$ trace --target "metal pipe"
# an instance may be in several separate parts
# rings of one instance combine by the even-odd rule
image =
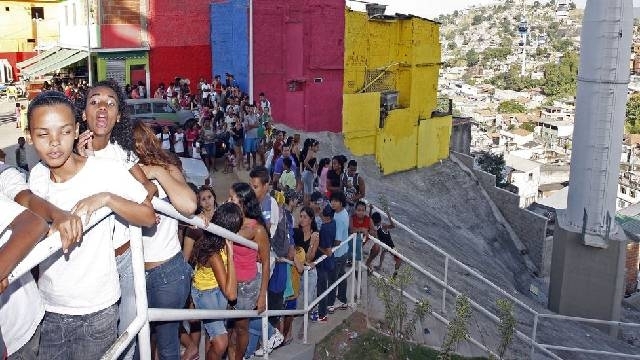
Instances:
[[[249,0],[249,60],[248,69],[249,74],[248,78],[249,84],[248,82],[249,103],[253,105],[254,99],[254,69],[253,62],[254,58],[253,41],[254,36],[253,35],[253,0]]]
[[[46,238],[36,245],[29,253],[14,269],[7,277],[9,284],[27,273],[40,263],[59,251],[62,247],[60,235],[57,231],[55,233]],[[84,227],[83,232],[87,232],[97,224],[107,217],[112,213],[110,209],[106,208],[100,208],[91,217],[88,224]],[[86,217],[82,215],[82,223],[85,225]]]
[[[466,271],[470,273],[487,285],[499,292],[515,303],[519,305],[531,313],[536,315],[537,311],[536,311],[515,297],[485,278],[476,271],[453,257],[450,257],[452,261],[461,267]],[[395,219],[394,224],[406,231],[417,239],[426,244],[444,256],[449,256],[446,252],[416,233],[405,225],[396,220]],[[374,208],[378,211],[383,211],[374,204]],[[420,268],[417,264],[415,267]]]
[[[141,346],[141,354],[147,347],[148,342],[150,352],[150,341],[149,337],[143,338],[141,330],[149,323],[147,315],[148,304],[146,290],[146,281],[144,269],[144,264],[142,238],[141,227],[129,226],[130,232],[130,241],[136,306],[136,316],[124,333],[119,336],[117,340],[109,349],[101,359],[116,359],[125,351],[127,347],[138,335]]]
[[[355,271],[353,271],[356,267],[357,266],[356,257],[356,241],[357,237],[356,236],[352,236],[352,238],[347,240],[346,242],[351,241],[352,243],[352,248],[351,255],[352,259],[351,278],[351,290],[350,294],[349,299],[350,304],[355,304],[355,294],[356,276]]]
[[[166,215],[202,229],[221,236],[232,241],[255,250],[258,250],[258,245],[254,241],[248,240],[224,228],[211,223],[207,224],[199,217],[195,216],[188,218],[179,213],[171,204],[156,197],[152,198],[152,204],[155,210],[161,212]]]
[[[541,313],[536,315],[540,316],[538,317],[545,318],[561,320],[570,320],[580,322],[599,324],[623,326],[632,327],[636,327],[640,328],[640,323],[632,323],[616,321],[587,318],[576,317],[563,315],[553,314],[547,314]]]
[[[446,315],[446,295],[448,283],[448,274],[449,256],[445,256],[444,273],[444,277],[443,281],[445,285],[443,288],[442,297],[442,313]]]
[[[616,352],[603,351],[599,350],[593,350],[578,348],[569,347],[553,345],[541,345],[548,349],[564,351],[585,353],[594,354],[613,356],[625,358],[640,359],[640,355],[636,355]]]
[[[90,7],[90,0],[86,0],[87,28],[87,61],[88,83],[89,86],[93,85],[93,68],[91,58],[91,25],[90,21],[91,17],[90,12],[91,8]]]
[[[534,314],[534,319],[532,332],[531,341],[531,350],[530,357],[532,360],[535,352],[535,348],[534,344],[536,343],[537,329],[538,324],[539,316],[537,313],[535,316]]]
[[[303,343],[306,344],[308,343],[308,329],[309,317],[307,314],[308,311],[311,311],[308,306],[309,296],[308,272],[309,270],[305,267],[303,274],[304,297],[304,307],[305,313],[303,321]]]

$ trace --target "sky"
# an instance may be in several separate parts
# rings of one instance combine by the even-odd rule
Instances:
[[[438,15],[450,13],[454,11],[463,9],[473,5],[483,5],[492,3],[496,3],[496,0],[369,0],[366,2],[376,2],[380,4],[384,4],[389,5],[386,10],[386,14],[402,13],[415,15],[431,19],[435,19]],[[355,10],[364,10],[364,4],[359,1],[353,1],[347,0],[347,5]],[[583,8],[587,0],[575,0],[577,6]],[[633,0],[634,7],[640,7],[640,0]],[[532,0],[527,0],[528,3],[532,3]]]

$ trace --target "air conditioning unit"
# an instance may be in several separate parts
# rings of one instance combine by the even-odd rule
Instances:
[[[398,107],[398,91],[392,90],[394,91],[387,91],[381,92],[380,105],[381,109],[388,111],[392,110]]]
[[[387,5],[383,5],[375,3],[367,3],[366,6],[366,10],[369,18],[371,18],[384,15],[386,8]]]

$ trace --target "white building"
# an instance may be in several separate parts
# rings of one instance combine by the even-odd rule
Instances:
[[[540,182],[540,172],[541,164],[530,160],[525,159],[509,154],[504,156],[508,173],[507,182],[517,187],[520,200],[520,207],[523,208],[528,206],[537,200],[538,196],[538,189]]]
[[[640,202],[640,172],[634,171],[623,171],[619,176],[617,196],[616,207],[616,211],[633,204],[636,204]]]

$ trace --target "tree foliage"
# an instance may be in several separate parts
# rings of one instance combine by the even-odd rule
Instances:
[[[566,52],[558,64],[547,64],[544,68],[544,74],[545,82],[542,89],[545,95],[550,96],[575,96],[576,93],[578,68],[579,62],[577,53],[572,52]]]
[[[636,134],[640,134],[640,94],[634,94],[628,99],[626,106],[626,114],[625,129],[627,133]]]
[[[514,64],[510,67],[508,71],[501,74],[497,75],[492,78],[488,80],[488,82],[498,88],[507,90],[520,91],[532,89],[541,86],[543,82],[541,81],[532,79],[530,76],[520,76],[520,67]]]
[[[477,155],[476,160],[481,169],[486,172],[492,174],[496,177],[496,185],[499,186],[504,183],[504,172],[506,164],[504,158],[503,154],[494,154],[487,152],[482,152],[478,157]]]
[[[533,132],[535,129],[536,124],[533,122],[523,122],[520,126],[520,128],[528,131]]]
[[[498,113],[506,114],[521,113],[525,113],[526,111],[526,107],[516,101],[512,100],[507,100],[500,103],[497,108]]]
[[[468,67],[472,67],[478,64],[480,59],[478,53],[472,48],[473,49],[468,50],[465,56],[466,61]]]

